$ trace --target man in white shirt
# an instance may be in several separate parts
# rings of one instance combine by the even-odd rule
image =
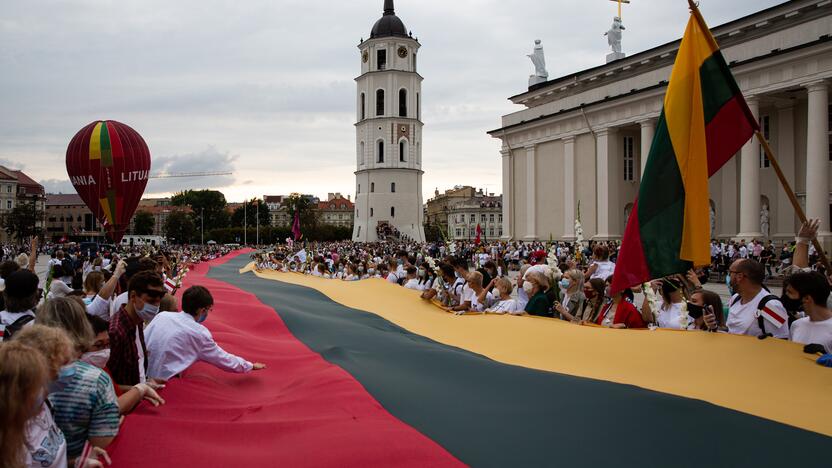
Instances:
[[[806,351],[812,353],[817,352],[828,353],[832,352],[832,311],[826,306],[831,291],[827,280],[822,274],[815,272],[801,272],[792,275],[784,293],[792,299],[800,300],[807,315],[808,316],[794,321],[791,326],[790,335],[792,341],[807,345]]]
[[[762,287],[765,276],[765,270],[763,265],[751,259],[741,259],[736,261],[729,267],[730,285],[731,289],[736,293],[731,299],[729,316],[726,324],[730,333],[734,334],[756,336],[770,335],[777,338],[788,339],[789,335],[788,315],[782,303],[777,299],[773,299],[766,302],[765,307],[759,310],[759,305],[770,293]],[[764,331],[759,327],[762,321]]]
[[[147,375],[157,381],[166,381],[184,371],[197,361],[205,361],[227,372],[243,373],[266,368],[263,363],[252,363],[242,358],[226,352],[214,341],[209,330],[202,325],[207,318],[213,304],[213,299],[209,291],[201,286],[193,286],[184,292],[182,298],[183,312],[162,312],[144,329],[149,359]]]
[[[409,265],[406,269],[406,278],[404,286],[405,288],[415,290],[420,290],[419,278],[417,276],[417,268]]]

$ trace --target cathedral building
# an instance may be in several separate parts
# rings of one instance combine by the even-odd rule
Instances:
[[[417,72],[417,56],[420,45],[396,15],[393,0],[385,0],[383,15],[372,27],[369,39],[363,41],[358,45],[361,74],[357,79],[356,148],[357,155],[356,186],[353,241],[372,242],[392,235],[424,242],[422,194],[422,159],[421,84],[423,79]]]
[[[501,127],[488,133],[502,142],[503,238],[517,240],[574,239],[579,205],[584,236],[600,240],[620,239],[636,196],[680,41],[676,41],[595,67],[534,84],[509,100],[524,108],[503,117]],[[821,237],[830,244],[830,124],[829,87],[832,74],[832,1],[793,0],[711,29],[738,83],[808,216],[822,220]],[[700,222],[710,223],[712,238],[793,240],[799,221],[757,139],[752,140],[710,180],[711,217]],[[626,31],[630,34],[649,34],[649,31]]]

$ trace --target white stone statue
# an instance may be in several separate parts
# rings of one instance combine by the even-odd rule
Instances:
[[[767,204],[763,204],[761,209],[760,216],[760,228],[762,233],[765,238],[769,237],[770,222],[769,213],[769,208]]]
[[[715,211],[712,205],[709,208],[710,230],[710,236],[713,240],[715,237]]]
[[[613,21],[613,23],[610,30],[605,33],[605,36],[607,36],[608,42],[611,48],[613,53],[618,54],[622,54],[622,31],[626,29],[623,25],[620,17],[616,16]]]
[[[532,54],[527,55],[531,60],[535,67],[535,74],[530,76],[529,81],[529,85],[530,87],[537,84],[546,82],[548,79],[548,73],[546,69],[545,57],[542,45],[541,44],[541,40],[535,40],[535,46]]]

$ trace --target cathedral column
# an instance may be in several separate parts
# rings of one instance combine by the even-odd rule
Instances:
[[[611,231],[611,210],[618,207],[611,207],[610,202],[611,195],[618,196],[614,177],[618,174],[610,172],[611,158],[611,142],[615,140],[617,129],[613,128],[605,128],[596,132],[596,204],[597,226],[595,240],[608,240],[612,238]]]
[[[796,184],[795,177],[795,148],[794,107],[789,103],[788,105],[777,108],[777,160],[786,179],[794,188]],[[776,207],[770,207],[772,212],[776,212],[776,229],[772,229],[774,238],[791,240],[795,233],[796,216],[792,205],[782,186],[779,184]]]
[[[641,130],[640,161],[640,169],[639,182],[643,179],[644,172],[655,133],[656,119],[647,119],[638,122]]]
[[[808,218],[820,219],[819,236],[830,237],[829,200],[829,155],[828,86],[825,81],[818,81],[804,85],[808,92],[807,150],[806,177],[806,214]]]
[[[574,224],[575,218],[575,137],[568,137],[563,139],[564,145],[564,167],[563,171],[564,179],[563,187],[564,219],[564,240],[575,240],[575,234]]]
[[[523,239],[530,240],[535,240],[536,238],[536,149],[534,145],[524,147],[526,150],[526,188],[527,192],[526,199],[527,200],[526,215],[527,224],[526,229],[526,235]]]
[[[741,174],[740,183],[740,232],[736,238],[748,240],[756,238],[760,239],[764,236],[760,231],[760,156],[761,147],[755,135],[741,149],[740,167]],[[747,103],[752,114],[756,119],[759,115],[759,102],[757,98],[748,98]]]
[[[502,160],[502,172],[503,192],[502,199],[503,233],[502,240],[508,240],[512,239],[513,235],[511,217],[512,212],[511,208],[513,199],[513,181],[512,168],[511,151],[507,149],[501,150]]]

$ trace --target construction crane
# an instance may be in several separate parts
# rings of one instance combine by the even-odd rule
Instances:
[[[184,178],[207,177],[233,175],[233,172],[194,172],[192,173],[161,173],[150,175],[150,179],[177,178]]]

